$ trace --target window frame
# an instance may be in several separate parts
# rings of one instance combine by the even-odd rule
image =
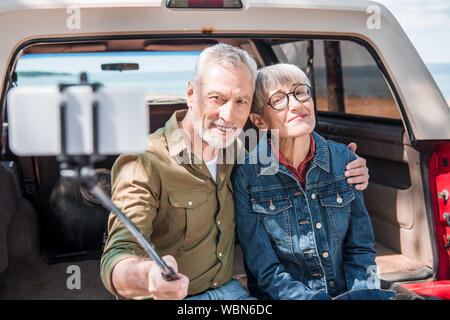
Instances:
[[[402,118],[402,122],[412,144],[414,145],[416,140],[407,116],[405,109],[398,92],[386,68],[373,47],[368,42],[361,38],[355,36],[343,35],[317,35],[287,34],[273,33],[275,34],[253,33],[232,34],[226,33],[209,33],[197,34],[141,34],[97,36],[42,38],[42,37],[24,41],[17,46],[10,57],[7,68],[7,75],[4,80],[3,91],[1,92],[0,103],[1,112],[0,115],[0,122],[4,123],[6,119],[6,94],[9,89],[11,75],[18,60],[18,56],[22,50],[30,46],[41,44],[52,44],[68,42],[86,43],[91,42],[113,40],[150,39],[165,39],[169,40],[180,39],[197,39],[201,40],[218,39],[227,39],[231,38],[240,39],[245,38],[254,41],[269,39],[276,39],[280,41],[320,40],[340,41],[344,40],[353,41],[366,48],[385,79],[397,105]],[[276,57],[274,53],[271,56],[269,51],[269,58],[263,60],[267,64],[269,59]],[[3,140],[3,129],[0,133],[0,139]]]

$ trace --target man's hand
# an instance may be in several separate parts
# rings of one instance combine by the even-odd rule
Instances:
[[[344,173],[347,178],[347,182],[350,184],[355,184],[355,188],[358,190],[364,190],[368,187],[369,176],[368,169],[366,165],[366,160],[363,158],[356,155],[357,159],[347,164],[345,173]],[[356,152],[357,147],[356,143],[351,142],[348,147],[352,152]]]
[[[189,280],[185,275],[178,273],[178,269],[176,261],[174,257],[167,255],[162,258],[168,266],[172,267],[177,276],[177,280],[168,281],[163,278],[161,273],[161,269],[155,264],[153,264],[149,271],[148,276],[148,283],[149,285],[148,290],[152,296],[156,300],[179,300],[184,299],[187,295],[188,290]]]

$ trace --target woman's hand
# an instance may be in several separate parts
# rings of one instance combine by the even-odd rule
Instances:
[[[369,177],[368,169],[366,165],[366,160],[363,158],[356,155],[357,159],[347,164],[345,173],[344,173],[347,178],[347,182],[350,184],[355,184],[355,188],[358,190],[364,190],[368,187]],[[348,147],[351,151],[355,153],[357,148],[357,144],[353,142],[348,145]]]

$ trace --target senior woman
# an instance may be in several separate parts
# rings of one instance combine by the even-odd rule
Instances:
[[[255,94],[250,119],[257,128],[268,131],[254,150],[233,170],[232,177],[236,214],[236,230],[245,258],[250,293],[258,298],[282,299],[392,299],[395,295],[392,291],[380,290],[376,270],[373,230],[363,200],[362,193],[347,183],[344,173],[346,165],[357,157],[344,145],[326,140],[314,131],[315,121],[314,105],[311,96],[310,84],[305,74],[296,65],[278,64],[259,69],[255,87]],[[273,159],[262,161],[262,155]]]

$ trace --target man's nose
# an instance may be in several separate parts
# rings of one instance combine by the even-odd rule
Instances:
[[[220,118],[224,121],[228,123],[233,123],[234,117],[236,116],[235,111],[235,105],[232,101],[228,101],[220,107]]]

